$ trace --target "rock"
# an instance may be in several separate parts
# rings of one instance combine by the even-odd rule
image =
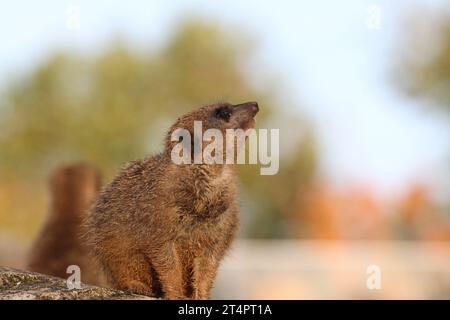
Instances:
[[[82,284],[80,289],[69,289],[65,279],[55,277],[37,273],[31,272],[5,267],[0,267],[0,300],[79,300],[100,299],[123,300],[153,300],[154,298],[126,293],[122,291],[99,287]]]

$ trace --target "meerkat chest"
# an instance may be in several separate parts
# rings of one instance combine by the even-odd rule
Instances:
[[[235,184],[235,180],[232,172],[228,170],[223,170],[222,174],[212,179],[209,179],[207,183],[204,184],[204,188],[200,191],[206,199],[213,200],[220,202],[220,200],[231,201],[234,196]]]
[[[185,246],[192,247],[203,247],[215,242],[220,238],[221,238],[228,224],[227,222],[230,218],[227,213],[214,217],[206,217],[206,218],[190,216],[181,227],[180,233],[178,238],[179,242]]]
[[[174,205],[181,216],[186,216],[188,221],[190,216],[195,220],[204,220],[207,218],[213,218],[218,216],[225,212],[229,206],[234,200],[234,191],[235,189],[233,177],[226,172],[216,177],[212,178],[207,175],[199,174],[188,180],[180,180],[176,185],[176,189],[171,192]]]

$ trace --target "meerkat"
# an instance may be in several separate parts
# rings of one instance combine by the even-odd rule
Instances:
[[[81,238],[83,221],[90,207],[98,195],[101,187],[101,180],[99,172],[95,167],[84,164],[75,164],[58,168],[52,175],[49,182],[51,198],[50,208],[48,217],[36,239],[32,245],[27,260],[28,270],[64,278],[68,277],[67,270],[68,266],[75,265],[80,266],[81,276],[81,281],[88,284],[95,284],[99,285],[103,283],[102,277],[95,259],[90,255],[90,250]]]
[[[179,118],[168,131],[164,151],[154,156],[131,162],[124,166],[112,182],[103,189],[86,221],[87,237],[111,287],[150,296],[168,299],[208,299],[220,262],[229,248],[238,227],[238,207],[236,201],[236,188],[235,177],[232,165],[224,164],[175,164],[171,159],[171,151],[179,141],[172,141],[172,133],[181,128],[193,133],[195,121],[201,121],[203,129],[214,128],[225,134],[226,129],[248,129],[254,127],[256,114],[259,110],[257,102],[248,102],[236,105],[221,103],[204,106]]]

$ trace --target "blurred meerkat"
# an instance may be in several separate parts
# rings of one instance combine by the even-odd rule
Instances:
[[[92,209],[86,223],[88,231],[86,235],[92,245],[109,283],[112,287],[146,295],[171,299],[208,299],[220,263],[232,241],[238,226],[238,209],[236,201],[235,175],[231,164],[175,164],[171,158],[171,150],[183,140],[172,141],[172,133],[179,128],[187,129],[193,137],[194,121],[201,121],[204,129],[213,128],[219,129],[225,135],[225,129],[248,129],[254,127],[255,122],[254,118],[259,109],[256,101],[235,105],[221,103],[205,106],[184,115],[171,127],[167,136],[164,151],[158,155],[129,163],[102,192]]]
[[[84,164],[76,164],[62,167],[56,170],[52,175],[49,182],[49,188],[51,197],[50,210],[46,221],[30,249],[28,260],[28,266],[29,270],[59,277],[66,278],[70,275],[66,273],[68,265],[76,265],[80,267],[81,273],[81,281],[84,283],[101,285],[102,281],[100,270],[87,245],[81,240],[82,222],[88,210],[98,195],[101,185],[101,180],[99,172],[95,167]]]

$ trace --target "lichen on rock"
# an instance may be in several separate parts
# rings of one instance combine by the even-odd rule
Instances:
[[[88,300],[92,299],[133,300],[141,300],[154,299],[149,297],[131,294],[122,291],[106,288],[82,284],[80,289],[69,289],[65,279],[55,277],[37,273],[26,271],[5,267],[0,267],[0,300]]]

